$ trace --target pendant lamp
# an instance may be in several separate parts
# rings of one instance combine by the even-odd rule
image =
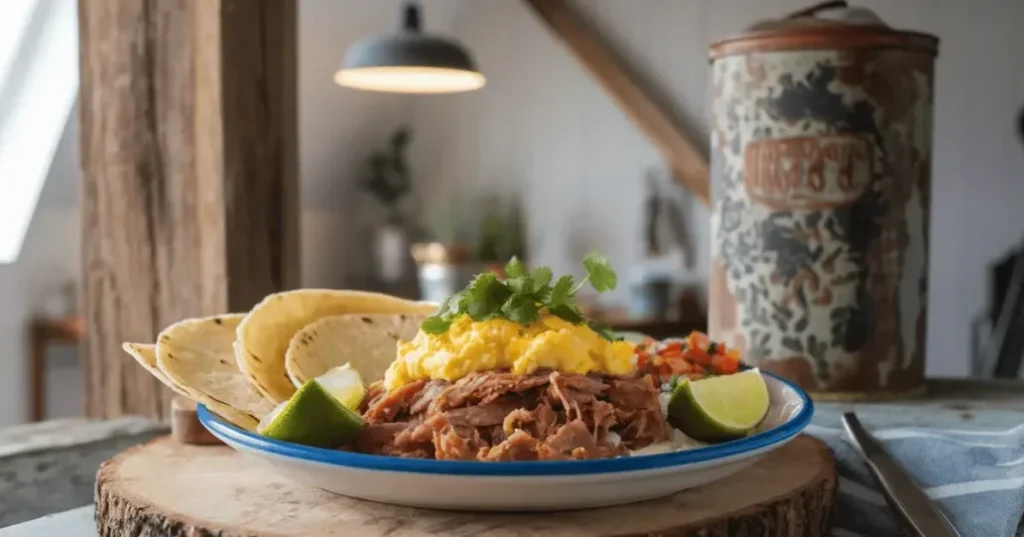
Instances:
[[[335,82],[342,86],[363,90],[402,93],[451,93],[475,90],[484,86],[486,79],[477,69],[468,51],[456,41],[423,33],[421,29],[419,6],[409,2],[405,6],[401,31],[395,34],[361,40],[350,47],[345,56],[341,67],[334,75]]]

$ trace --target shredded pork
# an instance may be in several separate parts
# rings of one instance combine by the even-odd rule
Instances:
[[[453,383],[442,381],[416,381],[387,393],[378,385],[369,389],[361,410],[367,423],[360,435],[348,448],[359,452],[403,457],[492,461],[569,460],[616,457],[666,439],[668,434],[657,391],[649,378],[600,375],[574,375],[545,371],[530,375],[515,375],[508,371],[473,373]]]

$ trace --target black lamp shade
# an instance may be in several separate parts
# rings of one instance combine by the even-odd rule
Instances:
[[[350,47],[345,56],[340,70],[335,74],[335,81],[341,85],[358,89],[407,93],[447,93],[480,89],[485,83],[486,79],[477,69],[469,53],[456,41],[419,32],[418,11],[414,5],[406,8],[404,29],[397,34],[361,40]]]

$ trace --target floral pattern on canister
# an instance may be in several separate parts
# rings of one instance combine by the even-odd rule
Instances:
[[[741,348],[750,363],[781,374],[810,390],[837,392],[903,392],[923,386],[927,282],[927,247],[931,137],[933,58],[928,54],[889,49],[758,51],[719,58],[713,64],[712,172],[714,193],[709,325],[711,336]]]

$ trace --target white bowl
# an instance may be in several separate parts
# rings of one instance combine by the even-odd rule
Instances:
[[[767,453],[780,447],[800,433],[810,422],[814,407],[805,392],[781,378],[763,372],[772,405],[757,433],[742,439],[709,446],[658,454],[584,461],[493,462],[441,461],[381,456],[310,447],[269,439],[227,424],[200,404],[198,411],[200,421],[214,435],[239,452],[265,461],[293,481],[346,496],[390,504],[440,509],[482,511],[547,511],[598,507],[628,503],[662,497],[724,478],[750,465]]]

